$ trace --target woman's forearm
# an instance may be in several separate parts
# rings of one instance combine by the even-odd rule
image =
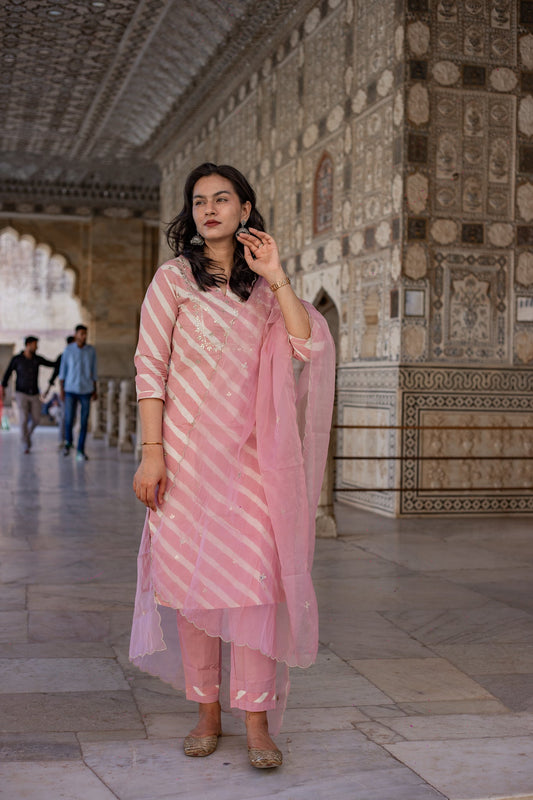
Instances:
[[[162,443],[163,400],[154,398],[146,398],[139,401],[139,409],[142,433],[141,438],[141,443],[150,442]],[[152,447],[152,444],[147,447]]]
[[[289,334],[295,337],[303,339],[309,338],[311,331],[308,312],[289,284],[287,284],[276,290],[275,294],[284,318],[285,326]]]

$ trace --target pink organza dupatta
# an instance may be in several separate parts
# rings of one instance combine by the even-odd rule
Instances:
[[[258,455],[270,515],[281,565],[282,582],[288,613],[286,617],[290,626],[289,639],[293,648],[283,657],[289,666],[307,667],[315,661],[318,644],[318,610],[310,573],[314,556],[315,518],[328,450],[335,383],[335,356],[333,342],[324,318],[309,304],[305,304],[312,321],[311,357],[304,365],[296,384],[293,377],[293,368],[287,336],[279,308],[274,309],[268,322],[260,362],[256,412]]]

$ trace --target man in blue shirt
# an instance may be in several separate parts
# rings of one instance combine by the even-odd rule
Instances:
[[[91,398],[96,400],[97,394],[97,364],[95,348],[86,343],[87,335],[87,327],[79,324],[75,329],[74,342],[68,345],[62,354],[59,375],[61,399],[64,403],[65,411],[65,441],[64,456],[68,455],[73,443],[73,427],[78,401],[80,405],[81,411],[80,427],[76,458],[80,461],[89,460],[84,449],[89,416]]]

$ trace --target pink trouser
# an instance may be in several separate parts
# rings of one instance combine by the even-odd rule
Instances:
[[[211,703],[218,701],[221,676],[221,640],[217,637],[211,637],[188,621],[178,612],[177,616],[179,637],[185,676],[187,699],[202,703]],[[232,643],[231,649],[230,698],[231,707],[249,711],[265,711],[276,708],[276,661],[257,651],[244,646],[237,646]]]

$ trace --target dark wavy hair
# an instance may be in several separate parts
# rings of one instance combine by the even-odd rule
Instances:
[[[252,207],[246,224],[261,231],[265,231],[264,220],[256,206],[256,196],[254,190],[241,172],[231,165],[218,165],[206,161],[191,171],[186,180],[184,188],[184,204],[182,209],[167,227],[166,236],[169,246],[176,256],[182,255],[188,259],[195,279],[199,289],[206,291],[216,286],[224,285],[226,280],[215,263],[205,254],[203,245],[191,245],[191,239],[197,233],[192,211],[192,198],[194,186],[200,178],[215,174],[230,180],[242,204],[250,201]],[[257,276],[248,266],[245,260],[243,245],[235,239],[234,260],[229,283],[230,289],[245,301],[250,295]]]

